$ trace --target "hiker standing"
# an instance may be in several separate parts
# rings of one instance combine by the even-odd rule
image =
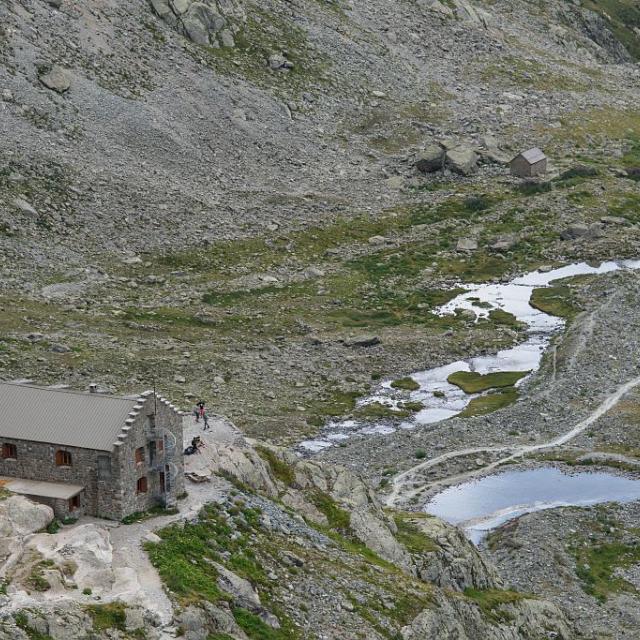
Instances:
[[[204,420],[205,408],[205,402],[201,400],[197,404],[198,414],[198,418],[203,418]]]
[[[207,414],[206,412],[202,414],[204,424],[203,431],[210,430],[209,419]]]

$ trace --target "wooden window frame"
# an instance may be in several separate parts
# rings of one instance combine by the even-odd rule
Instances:
[[[145,447],[143,446],[135,449],[134,456],[135,461],[136,465],[140,465],[145,463],[146,458]]]
[[[148,481],[147,476],[143,476],[139,478],[138,479],[136,485],[136,494],[143,494],[148,492]]]
[[[2,443],[2,458],[6,460],[17,460],[17,445],[10,443]]]
[[[73,461],[72,456],[70,452],[62,449],[56,450],[55,458],[56,466],[61,467],[72,467]]]

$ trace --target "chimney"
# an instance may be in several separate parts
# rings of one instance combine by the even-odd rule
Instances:
[[[98,386],[96,383],[92,383],[90,384],[89,385],[89,392],[94,394],[98,392]]]

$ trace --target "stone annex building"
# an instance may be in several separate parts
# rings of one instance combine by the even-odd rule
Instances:
[[[168,401],[149,390],[134,398],[61,390],[9,383],[0,383],[0,485],[11,492],[23,494],[34,500],[51,506],[58,517],[89,515],[118,520],[128,515],[158,505],[172,506],[184,489],[182,413]]]

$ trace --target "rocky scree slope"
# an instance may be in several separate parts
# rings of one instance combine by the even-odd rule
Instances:
[[[384,0],[270,2],[146,0],[73,3],[66,0],[10,0],[1,7],[0,67],[3,149],[0,164],[4,268],[15,278],[20,268],[43,271],[63,265],[95,266],[101,253],[161,249],[251,234],[275,222],[286,226],[333,216],[337,211],[376,210],[395,193],[384,180],[398,171],[398,161],[388,154],[403,153],[433,138],[479,135],[491,131],[515,146],[526,143],[528,126],[545,126],[567,113],[600,106],[631,104],[637,76],[633,67],[599,69],[599,63],[630,61],[636,50],[633,28],[640,18],[622,2],[610,2],[621,10],[597,13],[593,2],[582,8],[568,2],[536,4],[515,1],[497,4],[403,0],[390,9]]]
[[[162,620],[143,599],[129,596],[124,602],[102,590],[109,565],[85,554],[47,553],[45,558],[34,553],[60,548],[55,537],[65,535],[67,550],[73,547],[74,536],[84,536],[83,530],[96,524],[65,527],[61,533],[31,534],[51,519],[50,510],[15,496],[0,502],[2,512],[15,514],[3,532],[3,548],[11,550],[11,561],[3,560],[4,591],[0,638],[14,639],[159,638],[183,637],[189,640],[267,638],[406,638],[446,637],[504,639],[573,637],[559,610],[547,602],[505,589],[498,575],[459,531],[432,517],[383,510],[367,484],[343,468],[301,460],[284,450],[239,439],[230,444],[207,443],[195,474],[205,487],[207,479],[222,474],[230,481],[226,495],[205,506],[197,518],[176,522],[147,537],[144,547],[163,580],[174,607],[173,620]],[[31,525],[26,528],[20,525],[27,517]],[[103,600],[92,598],[93,589]]]

